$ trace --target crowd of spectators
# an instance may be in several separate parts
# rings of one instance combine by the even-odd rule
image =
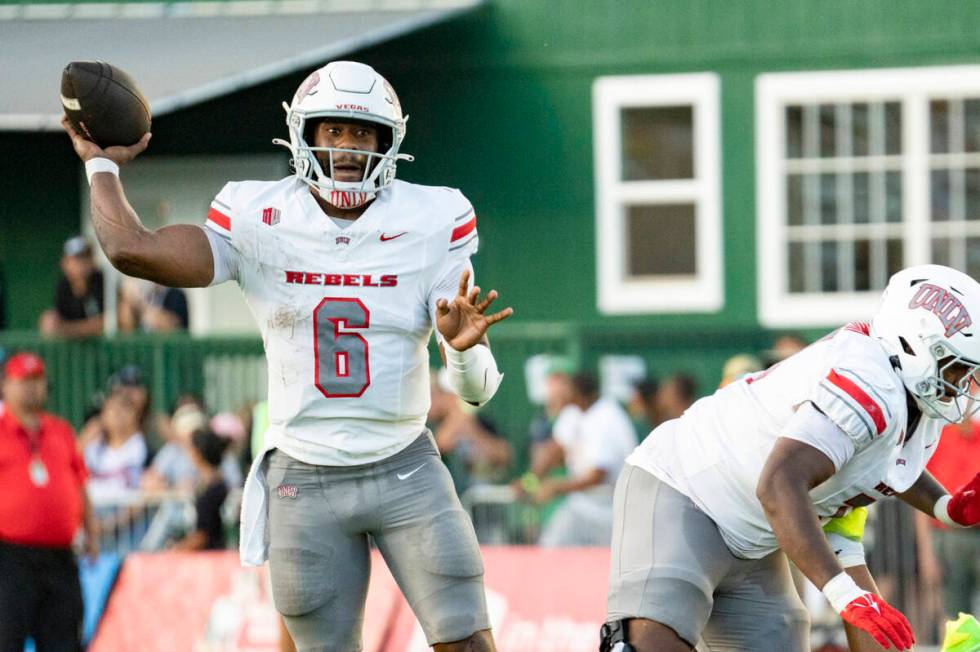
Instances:
[[[72,339],[95,337],[104,334],[106,326],[106,284],[104,276],[96,262],[91,244],[83,235],[75,235],[63,244],[60,266],[60,275],[55,288],[54,306],[41,314],[38,323],[39,332],[46,337]],[[151,282],[124,276],[120,281],[115,308],[117,330],[122,333],[144,332],[161,333],[188,330],[190,318],[186,293],[181,289],[165,287]]]

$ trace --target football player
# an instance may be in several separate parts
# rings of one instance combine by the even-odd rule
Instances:
[[[881,498],[898,495],[904,502],[954,527],[980,525],[980,475],[950,496],[924,469],[945,423],[969,418],[979,405],[973,393],[980,378],[980,331],[971,316],[980,315],[980,284],[967,275],[942,266],[928,265],[906,269],[892,276],[871,324],[851,323],[768,370],[741,379],[696,402],[683,416],[659,426],[630,456],[617,484],[606,626],[602,630],[602,649],[668,652],[691,649],[702,638],[711,650],[808,650],[808,616],[790,580],[788,557],[825,595],[845,622],[873,637],[881,646],[909,650],[915,641],[907,619],[874,592],[871,578],[845,572],[820,525]]]
[[[475,210],[457,189],[417,185],[395,180],[397,162],[412,158],[400,152],[407,122],[392,86],[370,66],[339,60],[311,73],[285,108],[290,149],[295,175],[273,182],[229,182],[214,199],[204,227],[184,224],[148,231],[126,201],[117,168],[147,148],[149,134],[135,146],[100,149],[65,125],[90,177],[94,228],[109,260],[122,272],[173,287],[207,286],[234,280],[240,285],[261,331],[268,361],[269,421],[265,450],[256,456],[243,496],[241,552],[243,563],[256,566],[269,559],[274,602],[299,650],[359,651],[370,560],[369,537],[375,542],[436,651],[494,650],[483,587],[483,565],[474,531],[424,423],[429,401],[427,342],[434,326],[453,389],[464,400],[479,406],[492,398],[501,379],[485,337],[488,327],[513,314],[510,308],[491,314],[487,310],[498,294],[473,287],[470,260],[478,245]]]

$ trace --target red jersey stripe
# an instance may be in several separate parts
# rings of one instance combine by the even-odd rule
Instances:
[[[866,322],[850,322],[843,329],[857,333],[870,336],[870,324]]]
[[[207,219],[213,222],[217,225],[225,229],[230,231],[231,227],[231,221],[230,217],[222,213],[213,207],[211,207],[208,214]]]
[[[453,230],[451,238],[451,242],[454,242],[462,238],[472,232],[476,227],[477,219],[475,215],[471,220],[458,227]]]
[[[856,384],[848,378],[841,375],[832,369],[828,375],[827,378],[831,383],[845,392],[855,400],[867,413],[871,418],[875,425],[878,434],[882,433],[886,426],[884,414],[880,406],[865,392]]]

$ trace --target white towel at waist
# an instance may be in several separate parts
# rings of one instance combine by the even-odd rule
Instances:
[[[254,459],[244,485],[241,508],[240,527],[240,558],[242,566],[260,566],[267,560],[269,547],[267,498],[268,490],[265,474],[265,467],[263,463],[267,455],[276,448],[274,442],[269,442],[267,437],[266,445]]]

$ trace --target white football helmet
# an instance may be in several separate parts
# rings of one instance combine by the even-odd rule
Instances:
[[[340,208],[354,208],[366,203],[395,179],[397,160],[414,160],[410,155],[398,153],[405,135],[407,116],[403,117],[399,100],[390,84],[370,66],[350,61],[334,61],[313,72],[299,87],[290,105],[283,103],[290,140],[275,139],[273,143],[285,146],[291,151],[295,176],[317,190],[322,198]],[[312,128],[320,117],[367,122],[379,127],[379,152],[312,146],[307,141],[312,139]],[[335,153],[341,151],[368,156],[368,162],[362,180],[357,182],[340,182],[333,179]],[[329,169],[325,172],[316,152],[328,152]]]
[[[904,385],[925,415],[940,418],[952,423],[963,421],[980,409],[980,331],[972,320],[972,315],[980,316],[980,284],[968,275],[941,265],[923,265],[905,269],[892,276],[884,292],[881,304],[871,323],[871,335],[879,340],[893,361]]]

